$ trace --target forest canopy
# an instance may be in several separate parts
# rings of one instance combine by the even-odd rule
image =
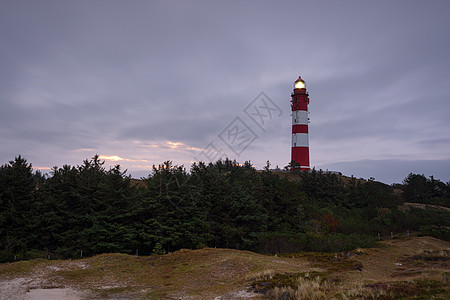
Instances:
[[[450,207],[450,184],[418,174],[409,174],[402,183],[391,186],[373,180],[363,180],[314,169],[308,172],[287,173],[271,171],[269,162],[264,170],[258,172],[248,161],[243,164],[227,159],[208,164],[195,162],[188,171],[184,166],[177,166],[168,161],[153,167],[151,174],[139,180],[132,179],[117,165],[108,169],[97,155],[77,166],[54,167],[48,176],[32,170],[32,164],[20,156],[0,167],[0,262],[38,257],[69,258],[108,252],[159,254],[184,248],[219,247],[242,249],[266,253],[309,251],[341,251],[358,247],[373,246],[379,234],[384,237],[409,231],[449,240],[450,212],[444,209],[435,209],[436,205]],[[425,209],[401,206],[405,202],[417,202],[431,205]]]

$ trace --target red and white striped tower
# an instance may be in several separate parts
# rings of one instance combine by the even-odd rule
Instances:
[[[292,169],[301,170],[310,170],[309,153],[309,140],[308,131],[309,117],[308,112],[309,96],[306,90],[305,82],[300,75],[294,84],[294,89],[291,95],[292,99],[291,101],[292,115],[292,140],[291,157]]]

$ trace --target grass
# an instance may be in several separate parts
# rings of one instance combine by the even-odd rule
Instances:
[[[341,299],[421,299],[447,299],[450,294],[450,288],[443,282],[438,280],[428,279],[416,279],[418,280],[406,281],[381,282],[364,285],[355,286],[339,293],[336,296]]]
[[[304,276],[299,276],[296,280],[294,285],[284,286],[278,286],[269,291],[267,295],[269,299],[281,299],[285,300],[290,299],[302,299],[306,300],[327,299],[327,291],[329,287],[328,282],[319,276],[310,276],[307,272]]]
[[[293,253],[283,254],[282,256],[286,257],[299,258],[305,258],[312,261],[317,262],[318,266],[326,269],[332,273],[354,270],[359,270],[360,272],[363,268],[363,265],[359,261],[350,259],[349,258],[355,255],[362,255],[366,252],[358,249],[354,251],[349,251],[336,253],[320,252],[307,252]]]
[[[251,285],[254,292],[268,294],[278,299],[278,296],[273,295],[280,295],[286,292],[285,296],[293,294],[300,294],[303,292],[307,293],[312,288],[316,286],[321,287],[327,282],[325,273],[316,271],[311,272],[289,273],[279,274],[272,271],[266,271],[261,274],[257,274]]]
[[[211,299],[231,293],[246,290],[250,285],[252,291],[260,293],[260,297],[271,299],[414,299],[446,299],[449,294],[448,283],[450,275],[449,256],[450,243],[427,237],[415,237],[382,242],[383,247],[336,253],[298,253],[279,256],[260,255],[252,252],[222,249],[181,250],[170,254],[139,257],[123,254],[104,254],[77,260],[50,260],[40,259],[0,264],[0,282],[12,278],[25,278],[27,282],[39,282],[38,278],[44,278],[43,282],[52,282],[52,286],[67,287],[87,291],[91,299],[102,298],[170,299],[178,298]]]
[[[277,258],[275,261],[273,257],[249,252],[224,249],[202,249],[200,250],[182,250],[166,255],[156,255],[145,257],[138,257],[122,254],[108,254],[98,255],[85,260],[89,266],[85,269],[76,266],[76,260],[74,266],[64,268],[53,273],[53,279],[84,289],[88,289],[104,297],[116,295],[141,293],[150,298],[170,298],[174,291],[182,291],[192,295],[207,295],[216,296],[241,287],[250,274],[256,274],[269,266],[277,272],[298,269],[299,263],[291,264],[287,263],[287,259]]]
[[[425,250],[411,257],[416,262],[435,262],[444,261],[442,262],[450,261],[450,250],[448,249],[443,249],[439,250]]]
[[[0,264],[0,277],[4,277],[7,279],[11,278],[16,277],[24,276],[31,273],[34,268],[40,265],[45,265],[48,261],[44,259],[33,259],[35,260],[20,261],[12,263],[4,263]]]

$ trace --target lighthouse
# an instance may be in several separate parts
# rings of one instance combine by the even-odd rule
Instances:
[[[309,102],[309,96],[306,90],[305,82],[300,75],[294,84],[294,89],[291,95],[292,99],[291,101],[292,117],[292,135],[291,158],[291,170],[310,170],[309,153],[309,130],[308,132],[309,116],[308,108]]]

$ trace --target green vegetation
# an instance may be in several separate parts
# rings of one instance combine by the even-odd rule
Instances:
[[[399,210],[397,206],[406,202],[419,202],[450,207],[450,184],[421,175],[409,174],[402,185],[390,186],[373,180],[365,181],[320,171],[289,173],[278,173],[268,170],[256,171],[248,161],[242,166],[235,161],[227,160],[209,164],[193,164],[189,172],[182,166],[174,166],[170,161],[153,168],[153,173],[136,184],[118,165],[107,170],[98,155],[78,166],[53,167],[50,178],[33,171],[30,163],[20,156],[0,168],[0,262],[34,258],[74,258],[112,252],[132,254],[162,254],[185,248],[217,247],[250,250],[262,253],[280,253],[306,251],[345,251],[359,247],[373,247],[379,233],[384,237],[409,230],[449,240],[450,211],[430,207]]]
[[[365,299],[447,299],[449,290],[445,283],[437,280],[429,279],[418,279],[410,281],[405,281],[383,282],[365,285],[357,288],[349,289],[341,293],[339,298],[347,299],[348,297],[358,299],[362,297]]]
[[[326,293],[329,289],[330,285],[327,280],[326,276],[320,272],[309,272],[295,273],[275,274],[267,272],[256,278],[255,278],[252,284],[252,287],[254,291],[265,295],[264,299],[326,299]]]
[[[404,180],[404,187],[403,189],[405,197],[409,202],[416,202],[420,203],[437,205],[441,206],[450,207],[450,203],[449,198],[450,196],[449,183],[446,184],[438,180],[435,180],[432,175],[428,180],[424,175],[414,174],[410,173]]]
[[[298,285],[299,279],[308,280],[312,280],[313,279],[322,283],[326,280],[326,276],[320,272],[303,272],[301,273],[296,273],[272,274],[268,273],[255,279],[252,283],[252,287],[255,292],[261,293],[265,293],[276,288],[291,287],[289,288],[295,289]]]

